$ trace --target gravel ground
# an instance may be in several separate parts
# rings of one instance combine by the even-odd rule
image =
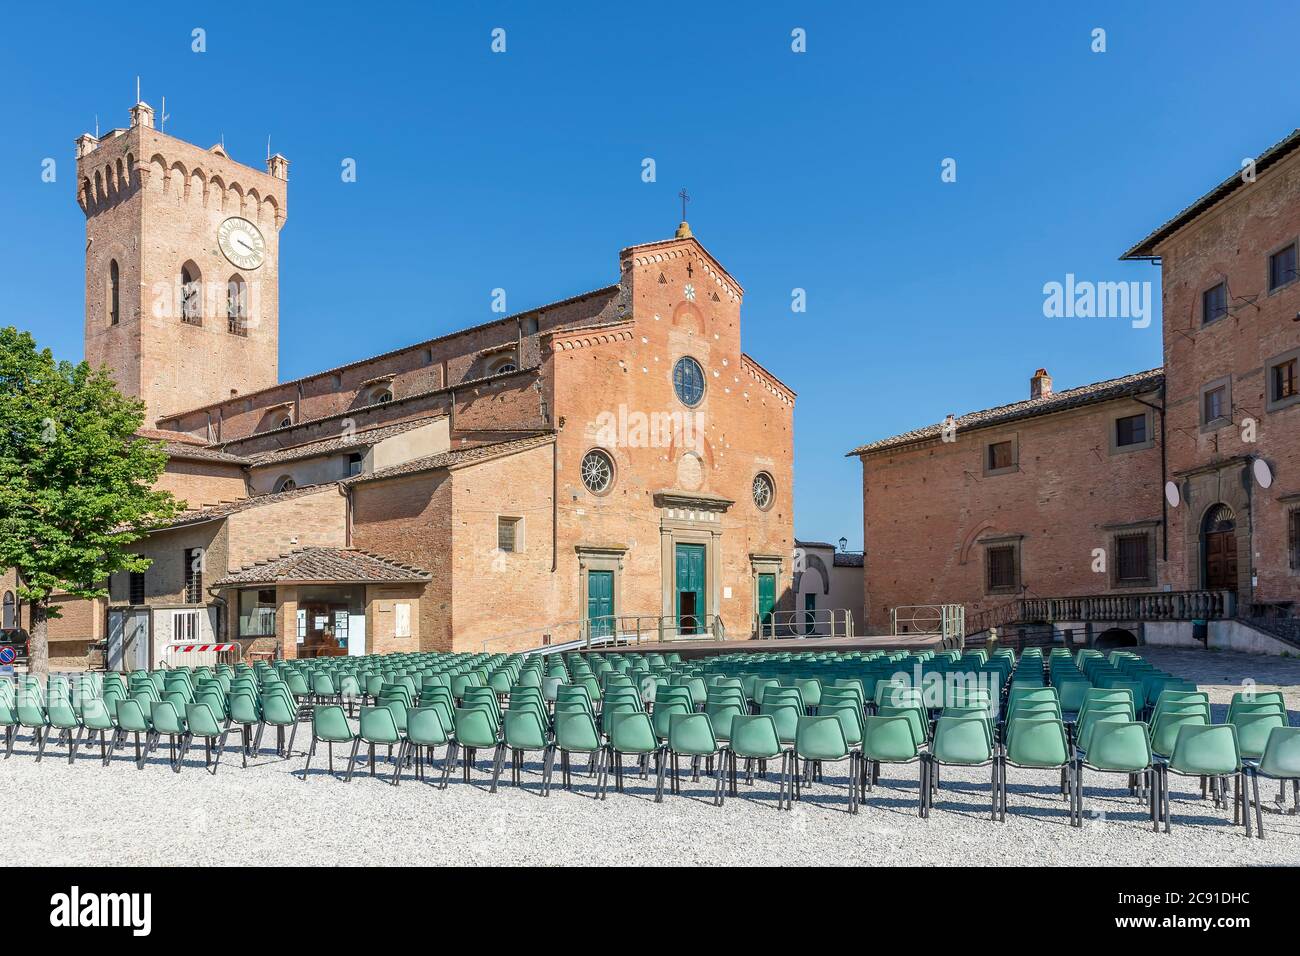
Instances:
[[[1274,865],[1300,862],[1300,818],[1277,810],[1275,783],[1262,782],[1267,840],[1247,840],[1229,812],[1200,799],[1195,781],[1173,777],[1173,833],[1152,834],[1144,806],[1126,794],[1120,778],[1088,778],[1083,830],[1069,828],[1055,773],[1011,770],[1008,822],[989,821],[989,771],[947,771],[930,820],[916,817],[917,768],[888,768],[856,818],[845,813],[844,764],[826,767],[826,781],[809,788],[791,813],[777,811],[775,778],[745,786],[721,808],[712,806],[711,778],[683,783],[683,794],[653,804],[653,782],[629,777],[629,791],[596,802],[590,778],[575,774],[575,790],[539,798],[540,767],[535,757],[527,766],[522,790],[509,785],[508,768],[498,794],[487,793],[482,759],[469,786],[456,774],[446,792],[406,776],[398,789],[359,773],[349,786],[330,777],[320,757],[307,781],[301,780],[302,752],[286,763],[267,751],[244,768],[233,745],[215,777],[204,773],[201,750],[175,775],[167,765],[165,745],[141,772],[125,748],[107,769],[88,754],[69,767],[61,747],[37,766],[30,741],[21,737],[12,759],[0,762],[0,806],[39,810],[13,814],[0,850],[0,865],[292,865],[581,864],[598,861],[660,865],[804,864],[817,865],[899,863],[929,865]],[[1197,679],[1223,705],[1244,679],[1254,678],[1261,689],[1283,686],[1296,724],[1300,719],[1300,662],[1226,653],[1153,651],[1148,655],[1162,668]]]

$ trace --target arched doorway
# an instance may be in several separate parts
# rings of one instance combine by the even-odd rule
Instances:
[[[1237,590],[1237,576],[1236,519],[1233,509],[1225,504],[1216,504],[1207,511],[1202,523],[1201,538],[1201,547],[1204,587],[1213,590]]]
[[[1129,630],[1121,628],[1112,628],[1100,634],[1094,642],[1094,648],[1101,650],[1110,650],[1120,648],[1135,647],[1139,644],[1136,636]]]

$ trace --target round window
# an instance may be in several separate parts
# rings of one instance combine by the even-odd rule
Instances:
[[[775,494],[773,481],[767,473],[760,473],[753,479],[752,490],[752,498],[757,508],[764,511],[768,510],[773,503]]]
[[[297,486],[295,480],[290,476],[283,476],[275,482],[274,493],[281,493],[295,490]]]
[[[581,475],[584,486],[594,494],[605,494],[611,487],[613,482],[614,470],[612,459],[604,452],[594,448],[583,457],[581,464]]]
[[[687,356],[678,360],[674,367],[673,374],[673,383],[675,392],[679,400],[690,408],[699,404],[704,394],[705,382],[704,372],[701,366],[694,358]]]

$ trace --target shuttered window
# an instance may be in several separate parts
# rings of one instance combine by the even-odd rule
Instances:
[[[1013,590],[1018,586],[1017,573],[1016,548],[1012,544],[987,548],[986,553],[987,586],[989,591]]]
[[[1115,545],[1116,583],[1126,585],[1142,585],[1151,584],[1151,568],[1150,564],[1151,548],[1150,536],[1145,532],[1138,534],[1128,534],[1117,536]]]

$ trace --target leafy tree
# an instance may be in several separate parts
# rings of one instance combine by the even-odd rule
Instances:
[[[48,621],[61,615],[52,598],[58,591],[82,600],[106,596],[108,576],[118,571],[143,571],[150,561],[126,550],[130,544],[176,515],[178,504],[169,493],[152,488],[167,463],[163,444],[135,435],[143,424],[144,404],[120,394],[106,370],[56,361],[49,350],[39,350],[32,335],[10,327],[0,328],[0,568],[15,567],[19,578],[18,595],[30,608],[30,671],[40,674],[48,673]]]

